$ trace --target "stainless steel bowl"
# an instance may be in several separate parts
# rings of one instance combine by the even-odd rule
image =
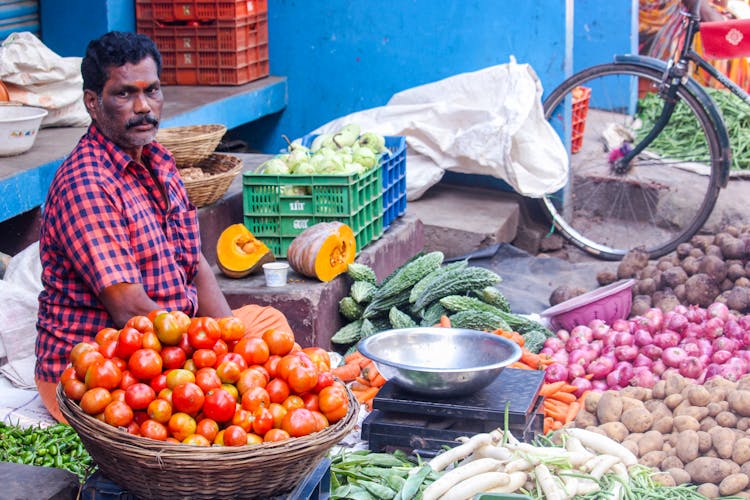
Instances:
[[[494,381],[503,369],[521,357],[521,348],[515,343],[505,338],[489,333],[465,329],[424,327],[382,331],[360,341],[356,346],[362,354],[375,362],[382,375],[407,390],[432,396],[449,397],[471,394],[485,387]]]

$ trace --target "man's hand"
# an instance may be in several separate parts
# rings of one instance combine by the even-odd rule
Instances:
[[[216,318],[231,316],[232,312],[218,284],[214,272],[202,253],[197,273],[194,282],[197,288],[198,296],[198,316],[210,316]]]
[[[117,328],[122,328],[131,317],[139,315],[146,315],[150,312],[161,307],[149,297],[141,284],[127,283],[119,283],[106,288],[100,293],[99,298],[111,316]]]

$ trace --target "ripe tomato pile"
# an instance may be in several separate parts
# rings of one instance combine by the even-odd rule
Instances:
[[[124,428],[132,434],[154,439],[203,446],[218,445],[239,446],[299,437],[321,430],[346,416],[348,409],[347,389],[331,375],[329,354],[320,347],[300,348],[290,331],[271,329],[259,337],[245,335],[245,326],[239,318],[190,317],[181,312],[153,311],[147,316],[133,316],[122,329],[105,328],[98,332],[94,342],[80,342],[70,352],[70,364],[61,376],[64,392],[70,398],[78,402],[83,411],[111,425]]]

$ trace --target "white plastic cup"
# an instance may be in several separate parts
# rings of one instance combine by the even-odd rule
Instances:
[[[271,287],[281,287],[286,285],[289,267],[288,263],[282,262],[271,262],[262,265],[264,271],[266,286]]]

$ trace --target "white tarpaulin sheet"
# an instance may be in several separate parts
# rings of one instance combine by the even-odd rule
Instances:
[[[555,132],[544,118],[541,99],[542,87],[536,74],[528,64],[517,64],[512,57],[509,63],[457,75],[395,94],[385,106],[360,111],[334,120],[317,129],[314,133],[333,133],[346,123],[358,123],[363,131],[371,131],[384,135],[405,136],[407,143],[407,200],[417,199],[431,186],[438,182],[446,171],[486,175],[504,180],[520,194],[534,198],[556,191],[564,186],[568,172],[568,157],[564,146]]]

